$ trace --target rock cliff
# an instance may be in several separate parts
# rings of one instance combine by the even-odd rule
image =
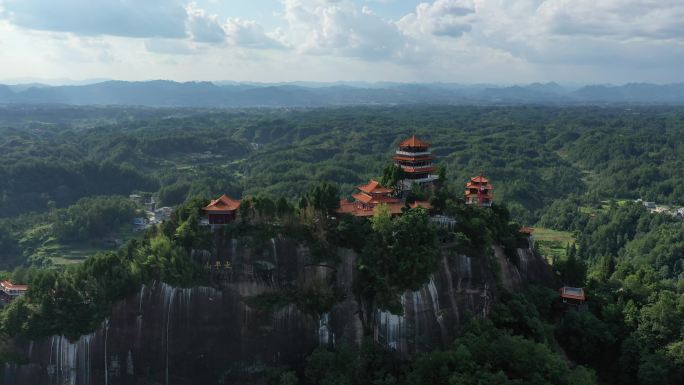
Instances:
[[[120,302],[96,331],[75,341],[57,335],[44,340],[19,343],[25,362],[4,365],[2,376],[5,385],[63,384],[82,385],[176,384],[234,384],[258,381],[266,368],[281,365],[296,365],[317,346],[360,342],[363,332],[357,313],[358,307],[351,292],[355,252],[339,249],[340,265],[313,264],[307,249],[290,240],[273,238],[263,243],[244,238],[220,240],[217,252],[195,251],[213,266],[220,261],[223,281],[220,289],[204,287],[176,288],[160,282],[141,287],[138,293]],[[517,255],[510,259],[501,248],[495,248],[490,257],[474,257],[450,253],[445,247],[439,266],[426,285],[417,291],[404,293],[401,298],[404,311],[401,316],[379,311],[374,336],[378,342],[405,355],[445,346],[457,335],[468,317],[486,317],[495,302],[501,286],[513,291],[528,283],[540,283],[555,287],[556,280],[546,263],[530,249],[517,249]],[[332,282],[347,292],[346,299],[318,319],[300,312],[292,305],[272,312],[251,307],[245,299],[289,285],[302,285],[313,279]]]

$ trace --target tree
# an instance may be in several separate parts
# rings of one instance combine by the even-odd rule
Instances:
[[[381,179],[381,183],[383,186],[397,190],[399,181],[401,181],[404,177],[404,173],[402,168],[394,164],[391,164],[386,166],[383,170],[382,178]]]
[[[339,194],[339,189],[333,184],[326,182],[321,182],[308,191],[305,195],[305,198],[302,202],[304,206],[302,207],[311,206],[315,209],[323,212],[328,215],[332,214],[336,209],[340,207]]]
[[[398,297],[404,290],[417,290],[428,281],[430,275],[435,269],[440,253],[435,229],[431,224],[426,210],[420,208],[408,210],[402,215],[396,218],[392,218],[387,207],[382,205],[377,208],[372,221],[372,233],[368,235],[368,240],[357,261],[356,267],[357,271],[353,286],[362,308],[359,314],[365,327],[366,332],[370,333],[373,327],[374,311],[379,308],[398,313],[402,311]]]

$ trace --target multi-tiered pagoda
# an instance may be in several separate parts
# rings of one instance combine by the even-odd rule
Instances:
[[[481,174],[481,175],[470,178],[472,179],[466,184],[465,193],[465,200],[466,204],[472,204],[486,207],[490,207],[493,202],[493,187],[489,180]]]
[[[437,170],[433,163],[434,157],[430,150],[431,144],[420,139],[413,135],[413,136],[401,142],[393,157],[396,166],[400,167],[403,171],[404,177],[399,183],[398,188],[402,190],[410,190],[415,183],[424,186],[430,185],[439,177],[433,173]]]
[[[358,192],[352,195],[354,202],[348,202],[345,200],[340,201],[340,208],[336,211],[339,213],[346,213],[361,217],[368,217],[373,215],[376,207],[382,204],[386,204],[391,214],[396,215],[401,214],[404,203],[398,198],[392,196],[394,190],[382,186],[378,181],[370,180],[369,183],[357,187]]]

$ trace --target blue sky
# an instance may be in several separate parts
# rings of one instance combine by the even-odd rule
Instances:
[[[30,78],[104,78],[139,80],[163,78],[176,80],[297,81],[377,81],[485,83],[519,83],[554,81],[569,83],[684,82],[684,0],[669,0],[343,0],[0,0],[0,81]]]

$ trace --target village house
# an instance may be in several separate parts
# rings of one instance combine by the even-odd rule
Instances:
[[[161,207],[155,210],[154,211],[154,220],[156,223],[160,223],[169,219],[173,211],[172,207],[168,207],[164,206],[166,207]]]

